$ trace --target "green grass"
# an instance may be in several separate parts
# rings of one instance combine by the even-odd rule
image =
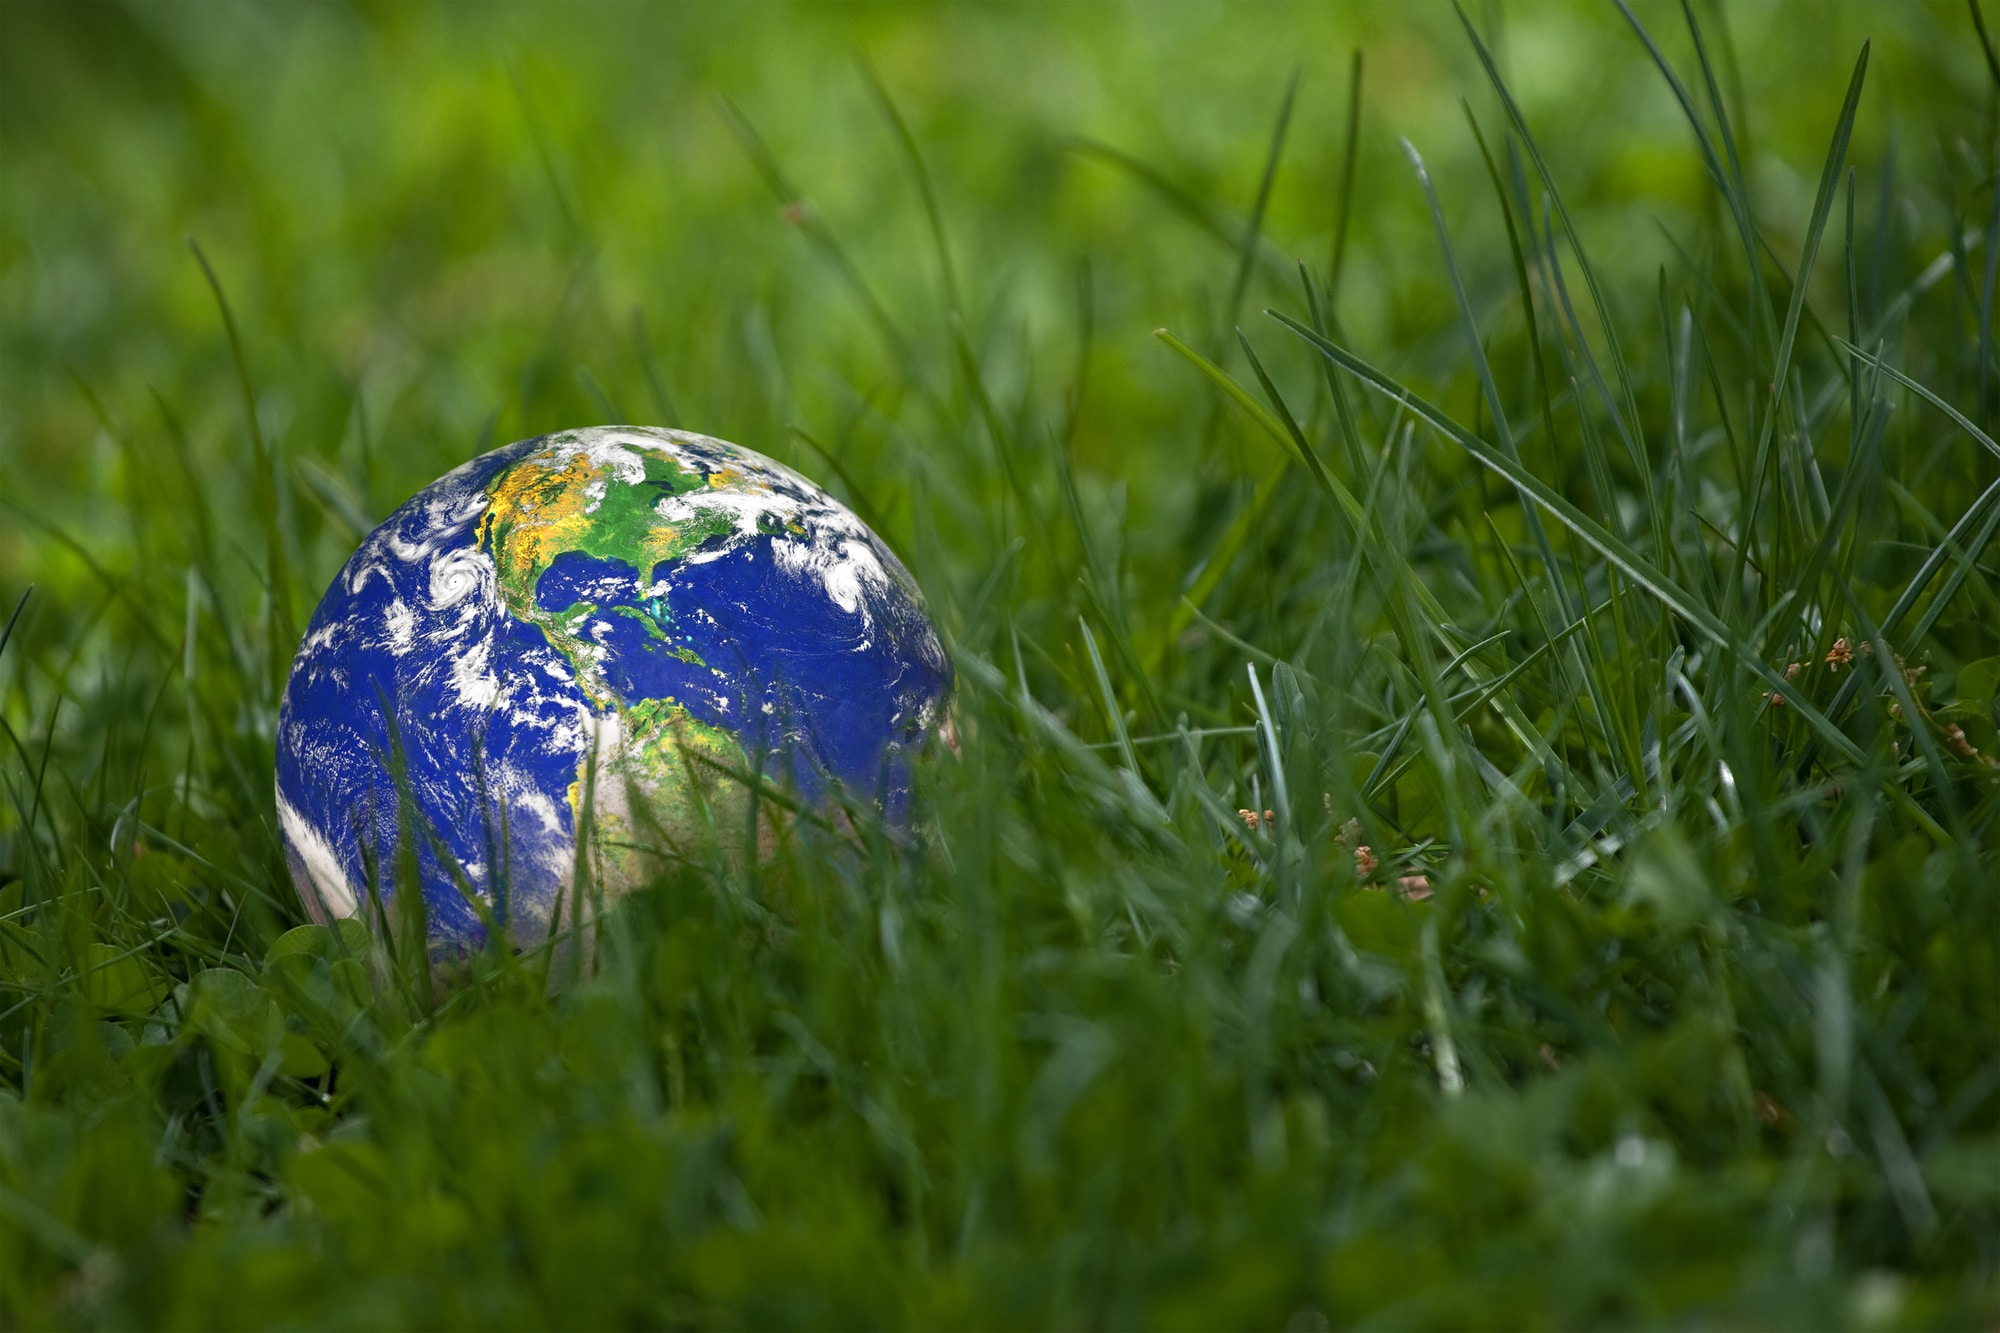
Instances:
[[[0,595],[0,853],[0,1326],[1985,1326],[2000,1318],[2000,572],[2000,361],[1993,346],[2000,70],[1964,5],[1637,7],[1314,7],[414,7],[0,6]],[[624,419],[679,424],[755,446],[822,480],[878,528],[922,581],[958,664],[962,754],[925,763],[913,837],[794,824],[769,855],[693,867],[626,898],[553,990],[541,960],[483,957],[441,989],[391,934],[305,927],[275,840],[271,720],[299,625],[360,534],[416,488],[480,449],[550,429]]]

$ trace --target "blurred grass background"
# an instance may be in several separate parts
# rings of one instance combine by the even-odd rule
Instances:
[[[0,617],[35,585],[0,656],[0,1324],[408,1324],[1967,1325],[2000,1318],[2000,907],[1994,899],[1992,496],[1995,90],[2000,82],[1966,5],[1693,5],[1636,5],[1715,147],[1717,180],[1669,83],[1616,6],[1338,5],[410,5],[7,4],[0,16]],[[552,999],[501,959],[442,1001],[382,943],[300,925],[273,836],[269,729],[292,633],[363,532],[413,491],[480,449],[569,425],[674,423],[762,449],[849,499],[912,565],[959,660],[966,755],[931,766],[923,837],[860,855],[802,832],[763,866],[691,875],[633,895],[585,981]],[[1311,322],[1491,441],[1500,399],[1529,468],[1735,636],[1727,652],[1544,504],[1549,547],[1503,480],[1259,312]],[[1867,40],[1868,68],[1782,396],[1767,391],[1849,70]],[[1462,309],[1403,138],[1423,154],[1466,291]],[[1250,412],[1152,333],[1163,326],[1242,385]],[[1853,340],[1964,414],[1957,424],[1836,339]],[[190,240],[213,266],[241,338],[242,374]],[[1796,701],[1763,702],[1795,660]],[[1824,655],[1880,638],[1841,674]],[[1512,126],[1474,33],[1523,118]]]

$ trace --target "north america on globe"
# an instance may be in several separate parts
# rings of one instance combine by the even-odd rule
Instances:
[[[409,499],[364,541],[335,578],[306,629],[280,705],[275,782],[283,845],[303,902],[320,919],[364,913],[370,893],[393,898],[399,866],[416,866],[434,957],[479,946],[492,919],[518,948],[545,938],[583,862],[593,886],[626,888],[659,856],[742,835],[752,780],[779,784],[813,802],[839,788],[900,820],[909,802],[911,753],[944,724],[952,671],[912,579],[890,550],[849,510],[796,472],[741,446],[686,432],[623,426],[567,431],[518,442],[469,461]]]

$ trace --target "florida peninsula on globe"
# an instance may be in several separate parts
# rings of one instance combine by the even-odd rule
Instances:
[[[683,850],[705,836],[740,837],[750,775],[786,784],[810,801],[837,784],[899,818],[909,798],[909,755],[944,719],[951,669],[911,578],[888,548],[849,510],[802,476],[752,451],[711,437],[650,428],[598,427],[520,441],[469,461],[411,498],[366,539],[336,577],[307,627],[280,705],[275,782],[283,845],[303,903],[319,919],[360,913],[371,890],[393,898],[399,865],[417,866],[433,954],[463,951],[484,939],[481,905],[519,947],[542,939],[576,872],[581,827],[594,883],[615,891],[639,873],[649,849]]]

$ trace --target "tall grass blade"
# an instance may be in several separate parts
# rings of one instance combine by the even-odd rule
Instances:
[[[962,307],[945,226],[930,174],[907,122],[872,64],[864,60],[860,63],[862,75],[879,110],[890,127],[917,188],[933,245],[947,314],[957,314]]]
[[[1629,380],[1628,365],[1606,298],[1563,197],[1533,135],[1491,55],[1458,0],[1453,0],[1454,11],[1516,132],[1547,192],[1547,203],[1552,208],[1581,270],[1597,319],[1598,329],[1606,342],[1610,360],[1621,384],[1622,405],[1611,402],[1607,391],[1605,400],[1619,431],[1636,459],[1643,459],[1636,396]],[[1579,330],[1578,352],[1601,386],[1601,375],[1595,375],[1595,358]],[[1642,476],[1650,471],[1641,463]],[[1553,250],[1553,234],[1547,242]]]
[[[1770,377],[1750,475],[1750,489],[1745,502],[1745,530],[1756,526],[1777,420],[1783,408],[1784,388],[1790,378],[1793,349],[1820,243],[1831,212],[1858,108],[1869,57],[1869,46],[1865,43],[1854,67],[1823,168]],[[1740,549],[1736,575],[1729,585],[1732,598],[1741,585],[1748,544]]]
[[[1361,48],[1356,47],[1352,54],[1349,81],[1346,127],[1341,159],[1335,233],[1327,286],[1327,300],[1330,308],[1336,305],[1341,278],[1345,268],[1346,252],[1353,201],[1353,189],[1357,164],[1363,96],[1364,57]]]
[[[1696,601],[1629,546],[1576,509],[1571,503],[1437,408],[1377,368],[1321,338],[1309,328],[1277,311],[1266,312],[1364,383],[1405,408],[1525,494],[1695,630],[1715,644],[1741,652],[1747,667],[1779,693],[1822,738],[1857,764],[1865,758],[1855,743],[1823,716],[1778,670],[1752,653],[1716,615]]]
[[[34,585],[30,584],[21,594],[4,630],[0,632],[0,654],[3,654],[34,590]]]
[[[267,668],[275,688],[281,688],[297,638],[291,603],[292,587],[285,535],[280,530],[276,472],[272,454],[264,438],[254,390],[236,321],[219,278],[197,241],[190,235],[185,241],[206,278],[222,318],[238,378],[246,424],[253,451],[253,471],[266,551],[266,577],[272,601]]]
[[[1295,69],[1287,84],[1270,140],[1253,205],[1244,226],[1237,266],[1225,312],[1224,328],[1234,329],[1238,322],[1262,236],[1265,212],[1274,186],[1293,112],[1302,71]]]
[[[1995,46],[1986,25],[1980,0],[1967,0],[1968,7],[1986,67],[1996,86],[2000,89],[2000,56],[1996,56]]]

